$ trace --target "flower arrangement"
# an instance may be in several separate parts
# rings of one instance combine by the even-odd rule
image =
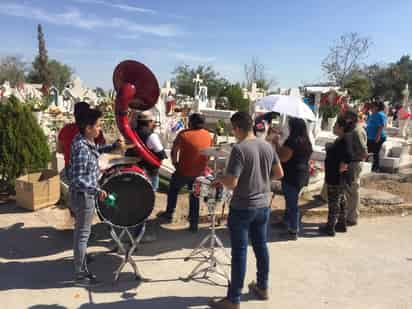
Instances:
[[[320,107],[319,109],[320,113],[324,119],[337,117],[336,116],[340,113],[341,108],[339,100],[340,97],[336,96],[333,98],[332,103],[330,99],[327,95],[322,98],[322,99],[320,103]]]
[[[29,106],[33,112],[37,112],[46,110],[49,106],[51,102],[50,98],[48,96],[44,96],[43,99],[40,99],[33,96],[26,97],[25,104]]]
[[[320,163],[313,160],[310,160],[309,163],[309,173],[310,177],[316,177],[318,174],[319,173],[323,171],[323,168],[321,164]]]
[[[225,124],[224,120],[220,119],[219,119],[216,125],[216,131],[218,135],[223,135],[225,131]]]

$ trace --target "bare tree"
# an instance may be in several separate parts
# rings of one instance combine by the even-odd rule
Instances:
[[[329,79],[341,87],[344,85],[345,81],[352,72],[359,70],[360,62],[367,57],[368,51],[372,43],[371,39],[366,37],[361,37],[357,32],[342,35],[333,47],[330,48],[328,56],[322,61],[322,70],[328,75]]]
[[[12,87],[15,87],[19,82],[24,82],[25,78],[26,68],[26,64],[21,57],[15,56],[7,56],[0,59],[0,84],[4,83],[5,81],[9,81]]]
[[[276,80],[268,75],[266,68],[262,63],[260,63],[257,57],[253,57],[250,64],[244,64],[245,81],[245,85],[249,90],[254,82],[258,87],[267,90],[272,86],[276,85]]]

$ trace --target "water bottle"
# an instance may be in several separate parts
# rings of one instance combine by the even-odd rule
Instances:
[[[104,204],[108,207],[115,208],[113,209],[117,208],[117,203],[116,205],[117,198],[117,194],[115,193],[110,193],[106,198],[104,201]]]

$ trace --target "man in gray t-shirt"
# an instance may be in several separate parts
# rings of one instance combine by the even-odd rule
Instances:
[[[252,130],[253,122],[248,113],[238,112],[232,116],[231,121],[234,135],[238,141],[232,150],[225,176],[218,177],[214,183],[215,185],[222,184],[226,187],[234,190],[230,206],[228,222],[232,250],[231,271],[231,280],[226,298],[218,301],[212,300],[209,304],[212,308],[229,309],[240,309],[240,297],[244,282],[248,241],[250,237],[257,261],[257,282],[249,283],[249,288],[260,299],[268,299],[269,256],[267,245],[267,229],[270,213],[270,192],[271,178],[283,178],[283,171],[276,153],[270,144],[255,137]]]
[[[234,146],[231,153],[226,173],[228,175],[238,177],[237,185],[234,190],[230,206],[237,209],[244,209],[250,207],[268,207],[270,202],[271,174],[272,166],[279,163],[278,155],[274,151],[272,146],[264,140],[253,138],[254,139],[244,140]]]

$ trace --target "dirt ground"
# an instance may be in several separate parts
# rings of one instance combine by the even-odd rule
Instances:
[[[383,191],[394,194],[399,196],[403,199],[405,203],[409,203],[412,202],[412,182],[402,182],[395,180],[386,179],[382,180],[376,180],[365,185],[364,187],[369,189],[373,189]]]

